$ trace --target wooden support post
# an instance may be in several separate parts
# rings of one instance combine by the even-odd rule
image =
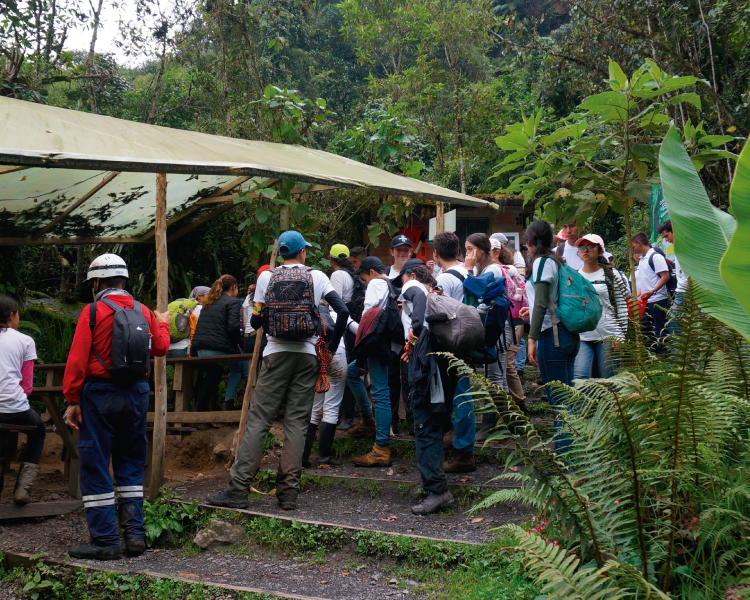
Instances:
[[[436,223],[436,233],[440,233],[444,232],[444,202],[437,202]]]
[[[254,397],[254,390],[257,378],[257,371],[260,360],[260,351],[263,333],[262,326],[256,333],[253,355],[249,362],[249,371],[246,388],[243,400],[242,411],[239,426],[233,451],[234,458],[237,458],[247,424],[249,409]]]
[[[166,357],[157,357],[154,362],[155,400],[155,414],[153,447],[151,459],[150,500],[155,501],[164,480],[164,467],[166,436],[167,385],[166,376]],[[168,276],[168,263],[166,230],[167,198],[167,179],[165,173],[157,173],[156,178],[156,199],[155,232],[157,287],[157,312],[163,312],[167,310]]]
[[[290,225],[290,207],[287,205],[282,205],[280,211],[280,228],[282,233],[288,230]]]

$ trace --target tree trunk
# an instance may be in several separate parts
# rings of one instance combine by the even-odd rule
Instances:
[[[151,124],[156,115],[156,109],[157,101],[161,85],[166,63],[166,35],[163,44],[162,53],[160,63],[160,67],[157,76],[154,90],[146,122]]]
[[[63,300],[67,300],[70,286],[70,262],[61,254],[56,246],[52,246],[55,259],[61,267],[60,293]]]
[[[230,138],[232,135],[231,112],[230,106],[228,86],[228,81],[226,65],[226,46],[223,29],[223,21],[222,17],[223,9],[223,4],[221,4],[217,16],[217,22],[220,46],[221,54],[221,66],[222,90],[223,104],[226,122],[226,135]]]
[[[98,6],[94,13],[93,31],[88,55],[85,63],[86,75],[92,75],[94,71],[94,64],[95,50],[100,20],[100,16],[103,4],[103,0],[99,0]],[[92,78],[86,78],[85,83],[88,94],[90,109],[93,114],[98,114],[94,85]]]
[[[44,54],[45,74],[48,75],[50,66],[52,48],[54,41],[54,34],[55,32],[54,27],[56,16],[56,0],[51,0],[46,34]]]

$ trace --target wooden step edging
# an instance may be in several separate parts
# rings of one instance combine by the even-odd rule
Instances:
[[[263,594],[291,600],[330,600],[322,597],[301,595],[296,593],[287,593],[264,589],[220,583],[207,579],[202,578],[194,579],[147,570],[106,568],[71,560],[62,560],[45,557],[34,558],[35,554],[15,552],[3,552],[3,565],[6,569],[21,568],[32,569],[40,562],[52,566],[63,568],[68,570],[81,569],[92,572],[98,572],[115,573],[121,575],[141,575],[156,578],[179,581],[194,585],[203,585],[230,591]]]
[[[324,479],[331,479],[348,482],[357,481],[380,482],[389,485],[409,484],[417,486],[422,484],[420,480],[368,477],[357,477],[350,475],[343,475],[331,473],[331,469],[323,470],[306,469],[303,471],[314,477]],[[505,484],[473,483],[472,481],[458,482],[448,481],[448,487],[461,488],[468,487],[494,490],[509,489],[516,489],[520,488],[520,484]]]
[[[252,519],[259,518],[270,518],[284,521],[290,524],[294,521],[304,524],[322,527],[330,529],[340,529],[354,533],[361,532],[365,532],[396,537],[403,537],[418,540],[426,540],[434,542],[480,546],[485,545],[485,542],[467,541],[412,534],[393,532],[341,524],[322,522],[299,518],[292,516],[280,515],[242,509],[219,507],[204,503],[198,503],[200,507],[207,510],[224,511],[242,514]],[[171,502],[190,505],[189,501],[173,500]]]

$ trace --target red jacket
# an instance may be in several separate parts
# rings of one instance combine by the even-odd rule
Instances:
[[[80,391],[83,386],[85,377],[90,376],[109,378],[109,374],[97,359],[92,350],[92,333],[90,327],[90,304],[83,309],[79,318],[64,374],[63,391],[66,401],[72,403],[78,403]],[[93,345],[105,363],[109,364],[110,360],[113,315],[114,311],[103,302],[98,300],[95,328],[93,334]],[[142,304],[142,312],[148,321],[151,335],[151,356],[165,356],[169,350],[170,340],[170,328],[168,322],[158,323],[152,311]],[[130,296],[112,294],[106,298],[125,308],[132,308],[135,302]]]

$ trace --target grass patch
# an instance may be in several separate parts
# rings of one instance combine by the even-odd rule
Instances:
[[[13,585],[19,597],[25,598],[51,600],[142,600],[146,598],[153,600],[277,600],[277,596],[266,594],[239,592],[205,585],[201,583],[192,583],[142,575],[131,575],[108,572],[92,572],[82,569],[71,569],[46,565],[40,562],[33,568],[4,571],[0,574],[4,583]]]

